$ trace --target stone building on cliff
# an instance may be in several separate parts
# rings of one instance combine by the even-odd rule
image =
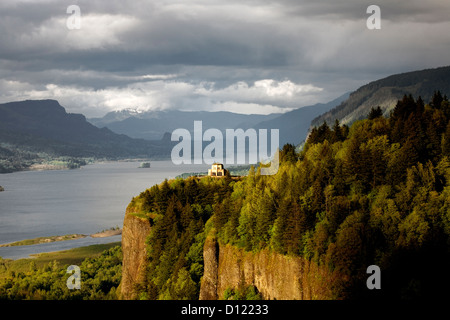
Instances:
[[[219,163],[213,163],[210,170],[209,168],[208,171],[208,176],[215,177],[224,177],[226,174],[227,170],[225,168],[224,170],[223,164]]]

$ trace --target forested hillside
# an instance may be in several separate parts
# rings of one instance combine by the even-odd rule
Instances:
[[[351,93],[349,98],[338,106],[312,120],[312,126],[317,126],[321,125],[323,121],[332,122],[337,118],[341,123],[350,124],[357,120],[365,119],[371,107],[379,105],[387,117],[396,105],[397,100],[401,99],[404,94],[410,94],[416,97],[421,96],[425,101],[429,101],[433,96],[434,91],[439,90],[446,93],[450,92],[450,66],[421,70],[392,75],[385,78],[370,82]]]
[[[448,272],[450,265],[450,103],[441,93],[436,93],[428,104],[409,95],[399,101],[389,118],[383,117],[379,109],[372,109],[367,119],[356,122],[349,128],[336,122],[331,129],[326,123],[312,131],[302,151],[297,154],[293,145],[285,145],[281,151],[281,164],[278,173],[272,176],[260,176],[259,171],[251,170],[248,176],[236,181],[228,177],[222,179],[194,178],[167,181],[142,193],[131,202],[129,208],[142,218],[149,219],[152,227],[148,240],[148,263],[146,281],[136,286],[139,297],[146,299],[189,299],[198,298],[200,280],[203,273],[203,247],[206,237],[214,234],[222,244],[229,244],[250,251],[266,249],[285,255],[301,256],[340,274],[340,278],[331,290],[336,299],[375,297],[392,298],[440,298],[441,289],[449,286]],[[366,286],[367,266],[377,264],[382,271],[382,290],[369,291]]]
[[[200,282],[203,272],[203,247],[206,236],[205,225],[209,222],[209,230],[211,226],[213,211],[219,210],[219,205],[231,196],[235,181],[228,175],[223,179],[205,178],[201,179],[194,177],[186,179],[165,180],[162,184],[153,186],[132,200],[127,211],[132,210],[139,216],[150,220],[151,232],[147,239],[147,246],[148,258],[146,282],[137,285],[138,297],[142,299],[198,299],[200,287]]]

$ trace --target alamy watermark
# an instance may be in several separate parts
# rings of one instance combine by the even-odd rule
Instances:
[[[367,274],[371,274],[366,281],[366,284],[367,288],[371,290],[376,289],[381,289],[381,272],[380,268],[376,265],[369,265],[366,271]]]
[[[72,274],[71,275],[67,280],[66,282],[67,288],[71,290],[76,289],[81,289],[81,272],[79,266],[75,265],[71,265],[67,268],[66,273]]]
[[[381,10],[379,6],[375,5],[371,5],[367,8],[366,13],[372,15],[367,19],[366,24],[366,25],[369,30],[373,30],[377,29],[377,30],[381,29]]]
[[[71,15],[67,18],[66,23],[66,25],[69,30],[76,30],[81,29],[81,10],[79,6],[77,5],[71,5],[67,7],[66,13]]]
[[[248,156],[248,164],[256,164],[259,162],[267,165],[270,161],[270,166],[261,166],[261,175],[273,175],[278,171],[279,165],[279,129],[270,129],[270,153],[268,153],[268,129],[262,129],[256,130],[252,128],[246,130],[240,129],[225,129],[225,146],[224,143],[224,137],[222,133],[219,129],[211,128],[204,131],[202,121],[194,121],[193,137],[188,129],[180,128],[173,131],[171,137],[171,141],[179,141],[179,143],[173,147],[171,154],[172,162],[177,165],[184,164],[207,164],[220,163],[228,165],[239,164],[237,165],[247,164],[246,159]],[[203,142],[210,142],[204,149]],[[226,156],[224,159],[224,148]],[[246,147],[248,140],[248,150]]]

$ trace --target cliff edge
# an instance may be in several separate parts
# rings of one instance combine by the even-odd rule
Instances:
[[[146,266],[146,239],[150,231],[150,224],[148,220],[140,218],[130,213],[128,209],[127,210],[124,220],[122,235],[122,247],[123,253],[122,272],[121,291],[120,289],[121,299],[128,300],[136,299],[137,297],[134,291],[135,285],[139,283],[143,280],[144,273]]]
[[[292,257],[273,252],[266,249],[256,253],[248,252],[230,245],[219,245],[215,239],[207,238],[204,248],[204,273],[201,284],[200,295],[200,300],[208,300],[223,299],[225,290],[229,288],[234,289],[251,285],[257,288],[263,299],[268,300],[274,299],[279,300],[322,300],[335,299],[331,289],[338,278],[337,274],[329,270],[301,257]]]
[[[339,280],[339,275],[335,272],[331,272],[328,268],[319,266],[314,262],[301,257],[283,255],[266,249],[256,252],[249,252],[228,244],[224,245],[219,243],[215,237],[210,235],[206,239],[203,249],[204,271],[201,283],[199,300],[216,300],[224,298],[224,294],[227,289],[238,289],[252,285],[257,289],[263,299],[268,300],[321,300],[338,299],[332,290]],[[120,289],[121,299],[130,300],[138,298],[134,288],[144,280],[145,270],[147,263],[146,239],[150,232],[150,222],[133,214],[129,207],[125,216],[122,237],[123,259],[122,280]]]

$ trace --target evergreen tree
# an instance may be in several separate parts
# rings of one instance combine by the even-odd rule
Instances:
[[[333,131],[331,142],[336,142],[341,141],[345,138],[344,137],[340,123],[338,119],[336,119],[332,129],[332,133]]]
[[[281,162],[289,162],[294,163],[297,161],[298,157],[295,150],[295,146],[291,144],[285,144],[282,149],[280,153],[280,158],[279,158]]]
[[[368,115],[368,119],[371,120],[378,118],[383,116],[383,112],[380,106],[377,106],[377,108],[372,107]]]
[[[439,109],[441,108],[441,105],[444,100],[440,91],[438,90],[439,91],[435,91],[431,100],[431,104],[434,108]]]
[[[446,128],[445,132],[442,136],[441,148],[442,150],[442,155],[450,158],[450,121],[449,121]]]
[[[266,188],[254,198],[256,202],[256,206],[257,218],[256,222],[255,233],[257,244],[260,248],[264,247],[268,244],[270,235],[269,236],[269,231],[273,223],[274,217],[274,212],[273,201],[274,201],[272,192],[267,188]]]
[[[202,271],[202,246],[208,230],[215,230],[220,244],[229,243],[248,251],[257,251],[264,248],[288,255],[300,255],[317,263],[319,268],[328,268],[340,280],[332,283],[332,291],[338,298],[370,296],[365,287],[367,265],[376,264],[385,271],[387,283],[382,295],[400,297],[403,293],[412,294],[411,281],[417,279],[424,288],[434,287],[420,270],[429,270],[424,262],[410,274],[401,273],[414,260],[439,262],[442,270],[450,266],[445,260],[450,232],[449,204],[450,166],[450,117],[447,99],[437,92],[433,102],[425,105],[420,96],[416,101],[410,94],[399,100],[389,119],[383,117],[380,107],[372,108],[368,119],[355,122],[350,128],[335,121],[332,129],[325,123],[311,131],[305,148],[297,155],[294,145],[286,145],[282,148],[278,173],[272,176],[262,176],[252,166],[247,177],[240,179],[204,179],[164,183],[141,194],[145,201],[142,208],[156,211],[151,213],[152,228],[149,240],[149,266],[147,272],[146,297],[173,298],[191,297],[198,289]]]

